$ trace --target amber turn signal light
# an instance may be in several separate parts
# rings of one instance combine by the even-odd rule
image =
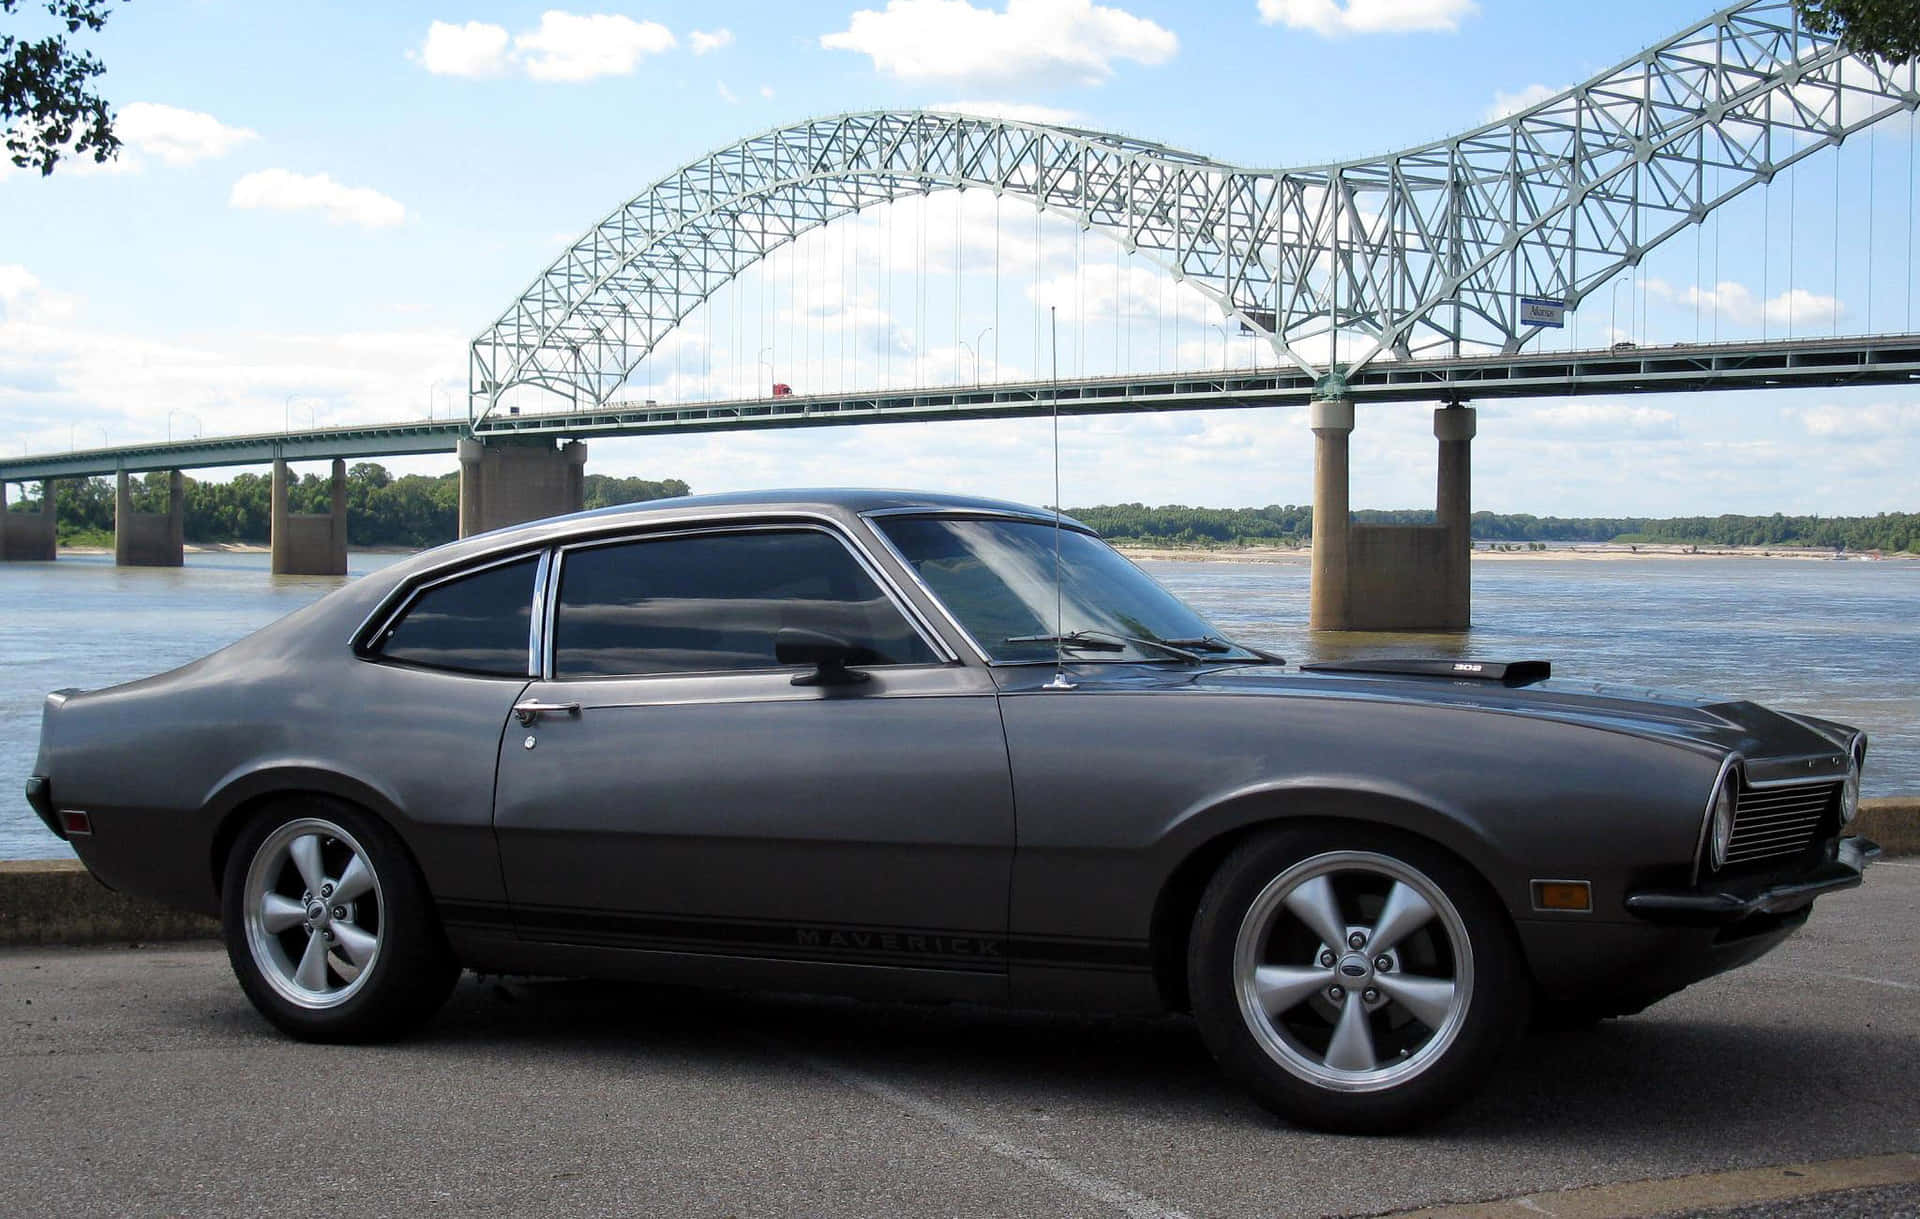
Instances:
[[[1557,881],[1537,880],[1532,883],[1534,909],[1545,911],[1590,912],[1592,908],[1589,881]]]

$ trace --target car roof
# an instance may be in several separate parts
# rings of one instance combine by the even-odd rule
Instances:
[[[1054,513],[1035,506],[990,498],[897,489],[847,488],[802,488],[762,490],[672,497],[601,508],[513,525],[474,535],[423,552],[388,569],[398,579],[406,579],[422,571],[481,560],[489,555],[562,542],[577,534],[606,532],[630,525],[700,520],[703,516],[739,509],[846,516],[880,512],[913,511],[1004,514],[1051,522]],[[1082,523],[1063,515],[1060,520],[1070,527],[1093,533]]]

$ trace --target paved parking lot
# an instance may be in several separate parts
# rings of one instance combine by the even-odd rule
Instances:
[[[1,952],[0,1215],[853,1215],[1058,1216],[1363,1215],[1508,1198],[1485,1214],[1633,1214],[1633,1192],[1559,1193],[1577,1187],[1858,1158],[1893,1185],[1810,1202],[1765,1204],[1739,1214],[1890,1214],[1920,1210],[1920,992],[1920,862],[1880,864],[1864,889],[1824,900],[1807,930],[1765,961],[1594,1031],[1527,1039],[1477,1099],[1446,1125],[1414,1138],[1372,1139],[1305,1134],[1274,1121],[1221,1079],[1185,1021],[1080,1020],[960,1007],[921,1007],[574,983],[465,979],[441,1018],[418,1040],[376,1048],[305,1047],[276,1036],[245,1003],[217,947]],[[1845,1164],[1804,1179],[1793,1169],[1666,1188],[1691,1209],[1740,1203],[1747,1179],[1873,1184]]]

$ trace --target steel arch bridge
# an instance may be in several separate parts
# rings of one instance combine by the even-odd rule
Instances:
[[[875,205],[939,191],[979,188],[1020,199],[1108,237],[1184,282],[1270,341],[1277,357],[1327,381],[1329,390],[1374,359],[1519,350],[1541,331],[1523,315],[1522,299],[1539,298],[1572,308],[1651,249],[1787,168],[1886,118],[1920,109],[1920,64],[1890,65],[1847,55],[1834,38],[1804,28],[1791,0],[1753,0],[1724,9],[1603,75],[1501,121],[1450,139],[1371,159],[1293,169],[1246,168],[1112,133],[925,111],[845,114],[768,131],[690,163],[626,202],[574,243],[470,347],[470,421],[478,423],[515,386],[537,386],[584,406],[603,407],[661,339],[732,278],[811,230]]]

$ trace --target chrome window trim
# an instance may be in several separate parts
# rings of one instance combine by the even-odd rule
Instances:
[[[542,674],[548,602],[550,598],[550,581],[553,565],[553,551],[549,548],[541,550],[534,579],[533,600],[529,626],[528,673],[536,678]]]
[[[804,531],[823,534],[840,544],[919,638],[939,659],[931,663],[857,667],[885,669],[940,667],[957,663],[960,658],[897,586],[896,582],[829,516],[796,515],[737,521],[718,525],[693,523],[655,530],[643,530],[612,536],[591,538],[554,547],[549,596],[546,600],[543,653],[535,670],[543,681],[632,680],[660,677],[690,677],[702,674],[783,672],[793,666],[775,666],[751,669],[677,670],[660,673],[600,674],[558,678],[556,660],[558,611],[566,558],[573,552],[622,545],[717,535]]]
[[[352,637],[351,647],[357,658],[373,663],[400,664],[469,676],[514,680],[516,675],[480,673],[401,661],[385,657],[377,649],[385,636],[424,594],[443,585],[497,568],[537,558],[536,578],[549,553],[543,547],[539,552],[531,549],[509,553],[467,566],[433,569],[441,573],[423,580],[405,582],[367,616]],[[536,670],[530,663],[527,672],[517,676],[518,680],[527,680]],[[530,614],[533,608],[534,588],[529,588]]]
[[[908,561],[884,530],[873,518],[881,516],[895,516],[910,515],[909,509],[888,509],[862,514],[868,530],[937,610],[942,618],[971,649],[979,660],[990,667],[999,664],[982,647],[970,631],[960,623],[943,601],[926,583],[912,563]],[[1032,520],[1036,518],[1009,513],[995,514],[1012,519]],[[913,515],[950,515],[936,513],[912,512]]]

